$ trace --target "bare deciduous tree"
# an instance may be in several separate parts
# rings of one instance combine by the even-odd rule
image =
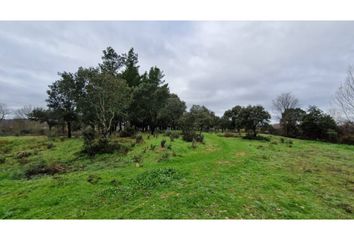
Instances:
[[[28,119],[29,115],[33,110],[33,107],[30,105],[26,105],[21,108],[15,111],[15,118],[18,119]]]
[[[341,108],[346,117],[349,121],[354,121],[354,78],[353,71],[354,71],[353,67],[350,67],[348,71],[347,77],[345,81],[343,82],[339,88],[336,93],[336,101],[337,103]]]
[[[299,102],[297,98],[289,92],[285,93],[283,93],[273,100],[272,105],[273,103],[273,108],[281,115],[278,117],[281,117],[284,112],[289,109],[293,109],[298,107],[299,106]]]
[[[6,104],[0,103],[0,121],[5,119],[5,118],[10,112],[11,111],[7,108]]]

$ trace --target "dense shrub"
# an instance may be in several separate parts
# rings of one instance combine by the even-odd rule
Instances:
[[[96,154],[117,152],[125,154],[130,150],[127,146],[117,143],[109,141],[109,139],[104,138],[100,138],[92,141],[87,144],[85,142],[83,152],[89,155],[90,156],[95,156]]]
[[[124,128],[119,134],[120,137],[133,137],[135,134],[135,129],[132,127],[128,126]]]
[[[327,132],[327,137],[328,141],[333,142],[338,142],[338,133],[337,131],[332,129],[328,129]]]

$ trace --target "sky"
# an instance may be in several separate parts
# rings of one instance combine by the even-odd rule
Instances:
[[[46,92],[49,84],[59,79],[57,73],[65,71],[75,72],[78,67],[96,66],[101,60],[102,50],[111,45],[118,53],[126,53],[132,46],[139,55],[140,72],[146,71],[152,66],[157,66],[164,71],[165,81],[169,84],[171,92],[177,93],[182,100],[186,102],[188,107],[194,104],[204,105],[220,116],[226,110],[236,105],[262,105],[273,114],[272,99],[283,92],[290,92],[298,98],[301,107],[306,109],[310,105],[316,105],[326,111],[334,107],[333,99],[336,90],[344,80],[349,66],[354,64],[354,22],[239,22],[159,22],[129,22],[125,21],[107,22],[61,22],[0,22],[0,103],[5,103],[10,109],[16,109],[26,105],[45,106]]]

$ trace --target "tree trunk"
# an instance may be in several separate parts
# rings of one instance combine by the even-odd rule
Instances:
[[[70,138],[72,137],[71,131],[72,132],[71,126],[71,122],[69,120],[67,123],[67,129],[68,133],[67,131],[67,137]]]
[[[257,136],[257,132],[256,129],[253,129],[253,136],[256,137]]]
[[[153,135],[155,131],[155,126],[152,126],[150,127],[151,131],[152,136]]]

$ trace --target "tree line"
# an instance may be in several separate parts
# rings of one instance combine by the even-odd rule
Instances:
[[[343,135],[343,125],[352,129],[352,118],[354,111],[354,79],[351,68],[346,80],[337,91],[336,100],[349,120],[339,127],[333,117],[325,113],[316,106],[311,106],[304,110],[299,107],[299,100],[290,93],[283,93],[273,100],[273,107],[279,114],[280,129],[274,129],[270,123],[271,115],[260,105],[236,106],[224,112],[223,116],[219,117],[205,106],[194,105],[186,112],[186,103],[179,98],[177,94],[171,93],[162,70],[156,66],[151,67],[148,71],[140,72],[138,55],[132,47],[127,53],[119,54],[111,47],[104,49],[101,63],[93,67],[79,67],[76,72],[59,72],[59,79],[50,85],[47,91],[47,108],[34,108],[27,106],[18,110],[15,115],[48,124],[49,133],[53,127],[66,129],[67,137],[71,137],[73,131],[82,130],[89,127],[102,138],[107,139],[114,133],[128,134],[137,131],[150,131],[153,135],[156,130],[179,129],[193,138],[197,137],[195,132],[213,130],[241,132],[245,131],[248,136],[256,137],[259,131],[279,134],[290,137],[296,137],[334,141],[338,140],[338,136]],[[0,104],[0,121],[10,112],[4,104]]]

